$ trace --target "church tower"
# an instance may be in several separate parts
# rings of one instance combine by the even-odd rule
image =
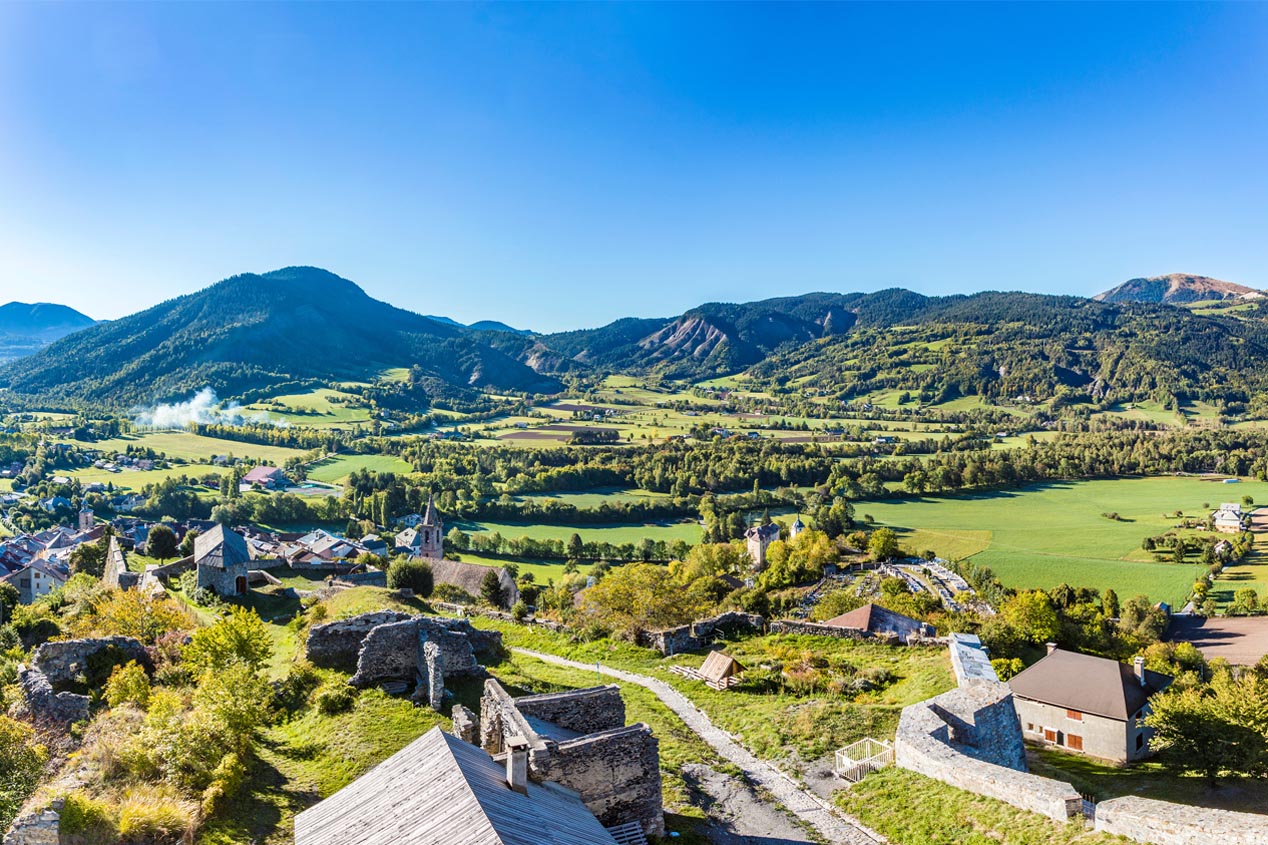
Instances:
[[[420,545],[418,555],[424,558],[439,560],[443,558],[443,545],[444,533],[443,522],[434,504],[434,498],[430,493],[428,504],[422,521],[417,528]]]

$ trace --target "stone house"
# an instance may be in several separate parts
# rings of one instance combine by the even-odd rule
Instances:
[[[932,626],[875,604],[869,603],[859,608],[825,621],[821,624],[829,627],[848,628],[865,632],[878,636],[891,634],[906,642],[914,636],[935,636],[935,630]]]
[[[766,551],[770,544],[780,537],[780,526],[776,523],[772,522],[768,524],[751,526],[745,533],[746,549],[757,570],[764,569],[766,562]]]
[[[31,604],[37,599],[52,592],[65,584],[69,577],[69,572],[61,567],[46,560],[34,559],[29,564],[4,578],[0,578],[0,583],[9,583],[18,589],[20,604]]]
[[[1027,741],[1118,763],[1130,763],[1150,755],[1149,740],[1153,731],[1142,722],[1149,713],[1149,699],[1170,685],[1172,677],[1145,669],[1140,657],[1132,667],[1114,660],[1058,649],[1050,644],[1048,655],[1008,681],[1023,732]]]
[[[512,608],[520,599],[519,589],[509,571],[504,568],[495,568],[478,564],[447,560],[432,560],[430,563],[434,584],[449,584],[459,588],[476,599],[480,599],[484,580],[491,571],[496,572],[503,597],[502,607]]]
[[[197,536],[194,543],[193,562],[197,572],[197,587],[210,589],[221,596],[244,596],[248,591],[250,552],[245,539],[239,534],[221,525],[216,525],[208,531]]]

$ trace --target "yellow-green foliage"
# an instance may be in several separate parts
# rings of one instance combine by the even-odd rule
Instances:
[[[262,668],[272,655],[273,648],[267,627],[253,609],[234,607],[227,614],[210,626],[195,631],[190,642],[183,650],[183,656],[190,669],[198,674],[208,670],[219,670],[239,662],[255,669]]]
[[[181,799],[170,787],[160,786],[139,785],[128,790],[120,801],[118,808],[118,827],[121,843],[142,843],[177,842],[191,835],[195,827],[196,811],[190,803]]]
[[[759,588],[766,590],[802,583],[821,578],[825,565],[835,562],[840,556],[825,533],[814,530],[806,530],[790,541],[777,540],[769,545],[766,554],[766,566],[758,580]]]
[[[115,666],[105,688],[105,698],[110,707],[114,708],[126,703],[131,703],[144,710],[148,706],[150,695],[150,682],[145,670],[133,660],[127,664]]]
[[[332,715],[350,710],[355,702],[355,694],[348,684],[340,681],[331,681],[323,684],[313,695],[313,703],[323,714]]]
[[[238,754],[232,753],[224,757],[213,773],[210,785],[203,791],[201,805],[202,815],[207,816],[213,814],[228,798],[232,798],[242,786],[246,776],[246,768]]]
[[[59,820],[59,831],[62,836],[73,836],[80,845],[112,845],[118,840],[118,829],[114,808],[106,801],[95,799],[82,792],[71,792],[62,796],[64,801]]]
[[[103,600],[93,604],[90,610],[72,621],[72,631],[77,637],[118,635],[134,637],[152,645],[158,637],[170,631],[192,629],[196,623],[186,610],[165,595],[155,596],[136,590],[114,590]]]
[[[724,589],[712,588],[719,582],[709,577],[683,583],[669,567],[639,563],[622,566],[612,571],[597,584],[582,593],[579,609],[587,620],[628,635],[639,629],[656,629],[684,623],[704,615],[715,605]]]
[[[0,829],[6,829],[23,803],[35,789],[43,766],[47,758],[47,753],[43,746],[37,743],[34,731],[27,725],[0,714]]]

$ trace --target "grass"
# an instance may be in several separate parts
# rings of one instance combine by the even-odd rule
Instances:
[[[336,619],[347,618],[364,613],[385,610],[393,610],[410,613],[428,612],[429,608],[425,602],[418,598],[406,599],[395,595],[392,590],[380,587],[362,586],[343,590],[324,600],[328,619]]]
[[[1140,594],[1179,605],[1202,568],[1196,564],[1157,563],[1139,547],[1143,538],[1171,531],[1177,520],[1162,515],[1180,510],[1188,516],[1205,515],[1202,506],[1248,495],[1268,502],[1268,483],[1248,481],[1235,485],[1223,485],[1190,477],[1161,477],[1067,482],[1033,485],[1022,489],[961,496],[858,503],[858,513],[871,515],[881,524],[913,532],[910,546],[914,552],[929,547],[945,557],[961,557],[990,567],[1005,585],[1020,588],[1050,588],[1061,583],[1115,590],[1122,599]],[[1101,514],[1116,511],[1122,519],[1114,522]]]
[[[178,458],[190,461],[208,461],[215,455],[230,455],[236,457],[250,457],[276,465],[284,463],[286,459],[304,454],[303,450],[286,447],[262,445],[197,435],[186,431],[154,431],[126,435],[116,438],[97,442],[94,447],[108,453],[124,453],[129,446],[149,448],[173,458]]]
[[[725,730],[737,736],[755,755],[777,761],[790,756],[804,760],[818,759],[859,738],[892,738],[902,707],[951,689],[954,683],[944,648],[901,648],[830,638],[777,635],[750,637],[724,644],[725,650],[749,668],[814,655],[847,662],[858,669],[886,668],[896,676],[895,682],[879,690],[856,695],[798,694],[782,690],[741,686],[722,693],[673,673],[668,667],[678,664],[700,666],[704,653],[692,653],[663,657],[657,652],[617,640],[604,639],[575,644],[568,636],[525,626],[472,617],[473,624],[502,631],[505,644],[551,653],[589,663],[596,662],[652,676],[670,683]]]
[[[388,472],[407,474],[413,471],[412,465],[397,457],[389,455],[339,455],[330,457],[309,465],[307,474],[310,479],[328,483],[340,483],[353,472],[364,469],[375,473]]]
[[[225,468],[204,464],[186,464],[168,468],[142,471],[136,470],[124,470],[120,472],[113,472],[104,469],[86,468],[67,471],[66,475],[79,479],[82,484],[98,482],[103,484],[112,483],[115,489],[139,491],[149,484],[161,482],[169,478],[178,478],[182,476],[197,478],[210,474],[222,475],[229,471]]]
[[[270,404],[258,403],[248,406],[247,410],[266,412],[270,419],[280,420],[296,425],[317,428],[364,423],[368,423],[371,418],[370,409],[362,407],[350,407],[346,403],[330,401],[336,398],[358,400],[357,396],[328,388],[319,388],[302,393],[279,395],[267,401],[280,403],[289,410],[281,411]]]
[[[1080,792],[1100,800],[1130,795],[1182,804],[1245,812],[1264,813],[1268,806],[1268,780],[1260,778],[1224,778],[1214,789],[1201,777],[1179,775],[1157,762],[1146,762],[1127,767],[1108,765],[1082,756],[1046,749],[1030,748],[1028,755],[1031,772],[1071,784]]]
[[[870,775],[857,784],[836,794],[837,805],[894,842],[910,845],[1109,845],[1126,841],[1116,837],[1087,830],[1081,819],[1063,825],[1040,815],[1015,808],[1000,801],[971,793],[909,771],[892,767]]]
[[[607,488],[596,488],[587,491],[552,492],[546,493],[525,493],[514,496],[515,500],[521,502],[555,500],[580,508],[596,508],[604,504],[635,503],[666,499],[670,498],[669,494],[637,489]]]
[[[378,690],[361,691],[351,712],[329,716],[312,707],[293,720],[270,727],[264,732],[256,759],[252,764],[243,793],[205,823],[198,837],[199,845],[237,845],[246,841],[263,845],[289,845],[293,840],[293,815],[334,793],[436,725],[448,728],[449,720],[426,707],[416,707],[407,700],[392,698]]]

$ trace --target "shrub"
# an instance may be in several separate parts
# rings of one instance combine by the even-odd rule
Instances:
[[[475,597],[455,584],[442,583],[434,586],[433,596],[440,601],[456,604],[471,605],[478,603]]]
[[[514,605],[511,610],[511,614],[513,619],[518,622],[523,622],[529,615],[529,609],[527,604],[521,600]]]
[[[434,586],[434,582],[431,568],[427,561],[398,557],[391,564],[388,569],[386,579],[388,587],[392,589],[412,589],[415,595],[425,598],[432,596]]]
[[[110,707],[114,708],[126,703],[132,703],[144,710],[148,706],[150,695],[150,681],[144,669],[133,660],[125,665],[116,665],[105,685],[105,698]]]
[[[0,771],[3,775],[0,779],[0,829],[7,829],[21,806],[37,786],[47,755],[45,749],[36,742],[33,729],[27,725],[0,714]]]
[[[183,656],[192,671],[199,673],[209,670],[219,670],[236,663],[242,663],[253,668],[261,668],[272,656],[272,644],[265,624],[254,610],[236,607],[212,625],[196,630],[183,650]]]
[[[110,845],[117,841],[118,831],[113,811],[110,805],[103,801],[97,800],[81,792],[71,792],[62,796],[64,802],[59,821],[59,833],[64,836],[73,836],[83,845]]]
[[[346,683],[334,682],[328,682],[319,687],[313,698],[313,702],[319,711],[327,715],[333,715],[351,710],[355,702],[355,693]]]
[[[246,777],[246,768],[238,754],[232,753],[224,757],[213,773],[211,784],[204,790],[202,796],[201,811],[204,817],[212,815],[225,800],[230,799],[239,791]]]
[[[314,666],[309,661],[302,659],[292,664],[285,678],[274,687],[274,702],[277,707],[290,711],[297,710],[304,706],[312,692],[320,684],[320,676]]]

